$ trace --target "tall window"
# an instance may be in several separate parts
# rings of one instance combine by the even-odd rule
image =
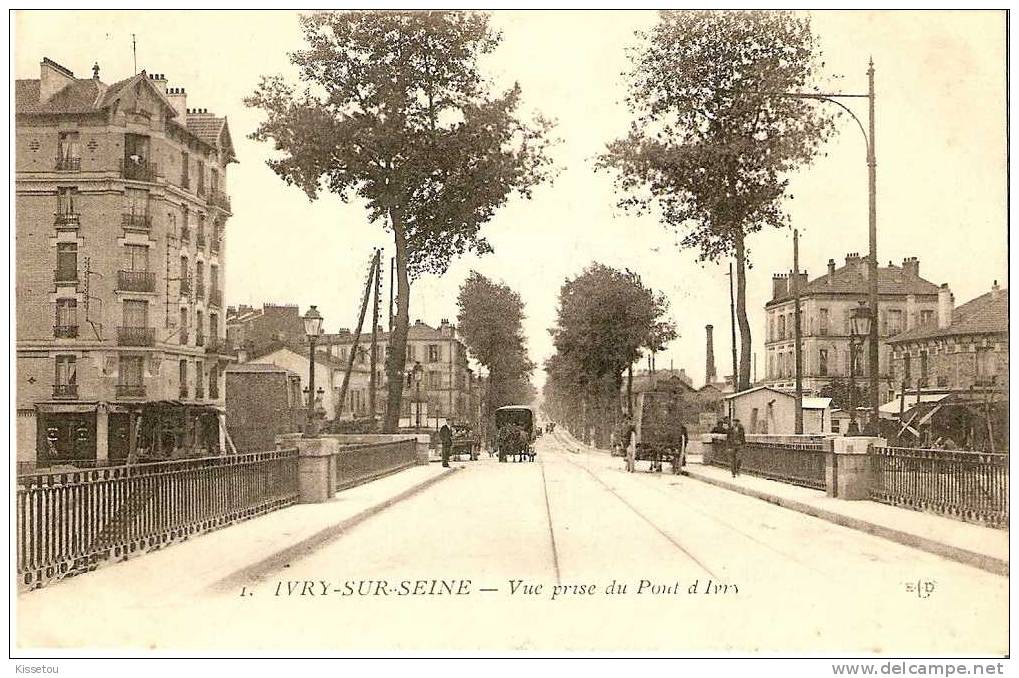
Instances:
[[[786,335],[785,319],[785,315],[778,315],[778,339],[785,339]]]
[[[124,246],[123,270],[145,272],[149,270],[149,248],[144,245],[129,244]]]
[[[143,356],[135,356],[121,355],[119,361],[119,384],[126,386],[141,386],[143,383]]]
[[[183,396],[187,394],[187,360],[179,360],[179,379],[180,391]]]
[[[406,347],[406,357],[409,362],[415,360],[415,353],[414,346],[408,343]]]
[[[204,264],[200,261],[196,261],[195,273],[197,293],[200,297],[204,295]]]
[[[440,352],[440,347],[435,344],[431,344],[427,346],[428,354],[428,362],[439,362],[441,357]]]
[[[825,336],[829,334],[829,310],[826,308],[820,308],[818,320],[819,324],[819,331],[820,335]]]
[[[61,169],[80,169],[80,156],[79,133],[75,131],[68,132],[60,132],[58,140],[58,160],[61,165]]]
[[[77,300],[72,298],[67,299],[58,299],[56,305],[55,328],[55,336],[68,338],[77,336],[78,323],[77,318]]]
[[[903,326],[902,322],[903,314],[902,310],[898,309],[889,309],[887,313],[887,332],[889,336],[897,335],[903,331]]]
[[[827,376],[828,372],[828,349],[819,349],[818,358],[819,356],[818,371],[821,376]]]
[[[190,158],[189,153],[185,151],[181,151],[181,186],[184,188],[189,188],[189,172]]]
[[[196,310],[196,332],[198,337],[204,337],[204,321],[203,314],[201,310]]]
[[[149,192],[146,190],[129,188],[125,190],[127,205],[127,212],[134,216],[144,216],[148,214],[149,202]]]
[[[911,382],[912,375],[911,374],[911,356],[909,352],[905,352],[903,358],[903,377],[906,384],[909,385]]]
[[[442,373],[437,371],[427,372],[428,375],[427,388],[431,390],[438,390],[442,388]]]
[[[124,327],[137,328],[141,328],[148,327],[148,302],[143,300],[125,300],[123,303],[123,319]]]
[[[219,290],[219,273],[217,265],[212,264],[210,267],[210,290]]]
[[[144,165],[149,161],[149,137],[129,133],[125,135],[125,147],[124,155],[125,161],[139,166]]]
[[[978,385],[990,385],[997,374],[997,357],[995,352],[989,347],[978,347],[976,353],[976,381]]]
[[[919,377],[921,382],[920,386],[926,386],[928,378],[928,351],[920,351],[920,373]]]
[[[196,176],[197,184],[197,193],[204,195],[205,191],[205,181],[204,183],[205,167],[204,162],[199,160],[197,163],[197,178]]]
[[[77,280],[77,264],[78,246],[76,242],[57,243],[57,279],[62,281],[71,280]]]
[[[205,378],[204,361],[197,359],[196,364],[195,389],[196,393],[199,397],[204,397],[204,382]]]
[[[73,187],[60,187],[58,190],[58,214],[65,215],[76,214],[76,205],[77,189]]]
[[[188,320],[188,311],[186,307],[181,307],[179,311],[181,341],[182,345],[187,343]]]
[[[209,318],[209,337],[215,339],[219,335],[218,327],[218,314],[210,311]]]
[[[219,188],[219,175],[218,171],[214,168],[210,168],[210,189],[212,193],[216,193]]]
[[[934,313],[933,310],[922,310],[920,316],[920,324],[925,326],[928,325],[933,324]]]
[[[59,386],[69,386],[76,385],[76,357],[73,355],[57,355],[55,365],[55,384]]]

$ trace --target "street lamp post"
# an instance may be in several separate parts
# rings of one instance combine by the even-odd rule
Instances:
[[[303,318],[305,331],[309,341],[309,372],[308,395],[308,406],[307,421],[303,437],[316,437],[318,433],[317,415],[315,410],[316,400],[315,377],[315,360],[316,344],[322,328],[323,318],[315,306],[311,305]]]
[[[856,357],[857,345],[870,335],[871,328],[874,324],[868,306],[861,300],[859,306],[853,309],[850,320],[850,361],[849,380],[850,402],[850,421],[847,433],[854,435],[858,434],[859,430],[856,418]],[[874,365],[870,372],[874,371]]]
[[[754,92],[758,95],[808,99],[828,102],[838,106],[848,113],[857,124],[864,138],[866,146],[866,159],[868,170],[869,253],[868,268],[868,293],[870,317],[874,319],[878,318],[878,282],[876,210],[876,182],[874,62],[871,57],[867,71],[868,81],[868,90],[866,94],[779,92]],[[876,424],[879,418],[879,359],[878,326],[877,322],[871,322],[867,334],[869,342],[868,362],[870,366],[869,378],[871,419]],[[868,125],[865,129],[863,124],[853,111],[838,99],[866,98],[868,102]]]

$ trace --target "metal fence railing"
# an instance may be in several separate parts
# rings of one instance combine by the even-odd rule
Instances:
[[[417,461],[416,454],[416,439],[410,438],[406,440],[359,444],[341,448],[336,457],[336,479],[337,489],[348,488],[387,474],[395,472],[414,465]]]
[[[962,520],[1003,528],[1008,528],[1009,502],[1009,455],[977,452],[891,447],[874,447],[872,465],[871,499],[888,504],[937,513]]]
[[[31,589],[73,574],[89,571],[108,561],[119,560],[295,503],[298,496],[298,450],[293,449],[228,456],[208,457],[81,470],[77,469],[18,474],[16,496],[17,565],[19,589]]]
[[[791,443],[751,441],[742,446],[739,454],[740,468],[741,472],[770,479],[820,490],[826,489],[825,469],[827,449],[823,443]],[[731,462],[731,452],[724,439],[716,439],[705,451],[704,462],[729,469]]]

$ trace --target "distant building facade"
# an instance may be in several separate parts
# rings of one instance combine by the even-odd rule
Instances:
[[[260,309],[245,305],[227,307],[226,324],[227,342],[241,362],[284,346],[307,344],[303,321],[297,305],[286,305],[264,304]]]
[[[222,319],[226,221],[231,213],[225,185],[227,165],[236,161],[226,118],[187,107],[185,90],[168,86],[165,77],[143,72],[110,85],[101,82],[97,65],[91,78],[76,78],[69,69],[44,58],[39,78],[15,81],[15,161],[18,460],[28,465],[125,460],[136,454],[158,458],[209,453],[222,449],[223,370],[229,361],[223,350],[224,325]]]
[[[916,388],[963,393],[993,391],[1008,392],[1008,290],[999,288],[995,280],[992,290],[956,308],[947,287],[942,289],[942,301],[938,309],[937,323],[912,328],[888,339],[893,358],[893,379],[896,386],[908,392]]]
[[[466,347],[458,337],[454,326],[444,318],[437,329],[417,319],[408,329],[407,347],[401,417],[409,417],[418,407],[415,403],[421,402],[422,419],[445,419],[470,421],[481,408],[480,386],[468,363]],[[389,332],[379,332],[376,343],[376,409],[379,416],[384,415],[387,401],[387,381],[385,373],[385,361],[389,351]],[[348,362],[354,343],[353,332],[343,331],[335,334],[324,334],[319,344],[332,358],[345,366]],[[370,357],[371,332],[360,335],[353,365],[370,377]],[[414,367],[420,365],[421,381],[419,386],[414,380]],[[366,381],[360,380],[364,388],[368,388]]]
[[[800,273],[800,294],[803,373],[802,378],[804,393],[816,395],[835,378],[847,378],[850,373],[850,320],[853,309],[868,298],[868,258],[848,253],[844,266],[837,269],[834,260],[829,260],[827,274],[809,281],[806,273]],[[904,260],[901,266],[878,267],[878,289],[879,379],[882,403],[893,394],[891,347],[884,343],[889,338],[915,328],[935,326],[937,317],[939,286],[920,277],[918,258],[912,257]],[[777,274],[773,276],[773,296],[766,304],[766,374],[761,384],[786,391],[795,388],[794,303],[792,281],[789,275]],[[865,342],[857,353],[855,374],[863,383],[868,377],[868,350]]]

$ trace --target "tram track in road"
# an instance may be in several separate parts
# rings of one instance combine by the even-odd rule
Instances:
[[[560,453],[565,461],[589,475],[593,480],[646,524],[656,533],[663,538],[684,556],[695,564],[714,579],[719,580],[723,579],[683,544],[651,519],[587,467],[571,459],[569,455]],[[553,432],[561,446],[566,446],[570,444]],[[548,496],[547,485],[543,470],[543,482],[545,486],[546,500]],[[551,514],[549,510],[550,528],[551,530]]]
[[[660,486],[656,478],[646,476],[646,474],[636,473],[630,474],[642,485],[650,488],[659,494],[682,504],[684,508],[704,517],[722,527],[774,554],[797,565],[815,574],[826,576],[832,573],[821,570],[779,549],[730,523],[720,518],[716,514],[705,511],[677,493]],[[556,437],[564,445],[571,445],[570,441]],[[581,467],[587,472],[594,475],[593,471],[585,467]]]

